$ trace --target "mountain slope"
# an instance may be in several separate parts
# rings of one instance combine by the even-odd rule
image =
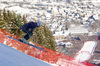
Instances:
[[[47,63],[35,58],[25,54],[19,51],[12,48],[1,43],[0,44],[0,66],[51,66],[51,65]]]

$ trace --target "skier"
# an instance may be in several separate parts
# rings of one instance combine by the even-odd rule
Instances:
[[[27,34],[21,39],[18,40],[25,43],[29,43],[28,42],[27,40],[34,34],[32,33],[35,28],[40,26],[41,25],[41,21],[38,21],[35,23],[31,21],[32,22],[29,22],[23,25],[19,30],[22,29],[23,32]]]

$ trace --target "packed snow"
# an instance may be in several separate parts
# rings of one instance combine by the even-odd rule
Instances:
[[[79,60],[78,61],[82,62],[86,61],[90,59],[92,54],[94,51],[97,44],[97,42],[95,41],[88,41],[86,42],[85,42],[83,47],[82,48],[78,53],[75,58],[75,60]]]
[[[0,66],[51,66],[51,65],[45,62],[30,56],[23,53],[10,47],[5,45],[1,43],[0,44]]]

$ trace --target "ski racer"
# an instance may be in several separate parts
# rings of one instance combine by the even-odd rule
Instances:
[[[30,22],[29,22],[23,25],[19,30],[22,29],[23,32],[27,34],[21,39],[18,40],[25,43],[29,43],[28,42],[27,40],[33,35],[33,31],[35,28],[40,26],[41,25],[41,21],[37,21],[36,23],[32,21]]]

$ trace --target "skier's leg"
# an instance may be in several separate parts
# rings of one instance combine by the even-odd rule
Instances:
[[[34,34],[31,33],[30,35],[28,34],[25,35],[23,39],[22,37],[23,42],[28,44],[28,41],[27,40]]]
[[[29,39],[29,35],[27,34],[23,37],[27,40]]]
[[[21,39],[18,40],[20,41],[28,44],[28,41],[26,41],[30,38],[28,38],[28,34],[27,34]]]
[[[23,37],[27,40],[34,34],[32,33],[28,33],[30,34],[27,34]]]

